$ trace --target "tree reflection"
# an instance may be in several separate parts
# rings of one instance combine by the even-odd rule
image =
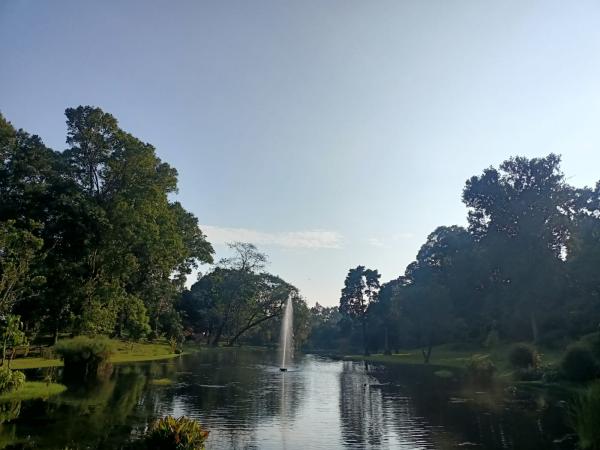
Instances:
[[[342,428],[342,435],[345,445],[367,447],[381,444],[382,438],[385,433],[381,389],[372,386],[374,380],[366,373],[365,366],[345,361],[340,376],[340,398],[339,402]]]

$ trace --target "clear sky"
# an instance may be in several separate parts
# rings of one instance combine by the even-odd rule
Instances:
[[[116,116],[125,130],[156,146],[159,156],[179,170],[179,200],[197,216],[220,257],[225,256],[224,241],[251,240],[271,256],[270,270],[299,287],[309,302],[336,305],[347,269],[360,264],[381,270],[383,282],[402,274],[429,233],[438,225],[466,224],[466,210],[459,199],[466,179],[512,155],[541,156],[551,152],[563,154],[563,168],[571,184],[590,185],[600,179],[600,4],[596,1],[394,1],[312,0],[66,1],[0,0],[0,110],[14,125],[40,135],[54,149],[65,148],[64,108],[81,104],[97,105]]]

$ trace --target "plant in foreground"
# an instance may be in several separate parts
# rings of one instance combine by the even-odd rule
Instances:
[[[600,428],[598,425],[598,419],[600,416],[600,382],[596,382],[575,400],[571,410],[571,424],[578,436],[580,449],[588,450],[600,450]]]
[[[152,423],[142,441],[142,448],[146,449],[179,450],[203,450],[205,441],[210,433],[204,429],[198,421],[184,416],[177,418],[171,416],[167,416]]]

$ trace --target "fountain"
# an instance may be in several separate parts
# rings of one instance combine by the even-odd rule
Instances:
[[[280,371],[285,372],[292,361],[294,349],[293,338],[293,303],[291,293],[287,299],[281,324],[280,341]]]

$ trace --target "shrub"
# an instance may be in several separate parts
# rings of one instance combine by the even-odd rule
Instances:
[[[472,381],[479,383],[488,383],[492,381],[494,373],[496,372],[496,367],[487,355],[473,355],[467,364],[467,370],[468,374]]]
[[[540,368],[532,367],[526,368],[516,369],[513,375],[516,380],[523,381],[537,381],[543,379],[544,373]]]
[[[561,362],[561,369],[566,379],[571,381],[582,382],[588,381],[596,377],[598,373],[598,367],[590,348],[580,345],[576,345],[569,348],[565,354]]]
[[[531,345],[520,343],[522,344],[515,344],[511,349],[509,353],[509,361],[513,368],[522,369],[535,368],[538,364],[538,356],[536,351]]]
[[[571,408],[570,422],[577,434],[579,439],[579,447],[583,449],[600,449],[600,428],[598,425],[598,417],[600,417],[600,382],[596,382],[583,393],[579,397],[574,403]]]
[[[80,336],[72,339],[61,340],[55,345],[54,350],[64,362],[64,370],[65,378],[69,379],[73,379],[77,378],[82,380],[95,377],[107,369],[110,365],[108,359],[112,352],[112,345],[109,339],[103,337],[93,338],[85,336]]]
[[[25,376],[23,372],[15,370],[12,370],[7,367],[0,367],[0,393],[4,393],[13,391],[18,389],[24,385],[25,381]]]
[[[146,449],[177,450],[203,450],[205,441],[208,436],[209,432],[204,429],[198,421],[183,416],[179,418],[168,416],[153,422],[142,441],[142,448]]]

